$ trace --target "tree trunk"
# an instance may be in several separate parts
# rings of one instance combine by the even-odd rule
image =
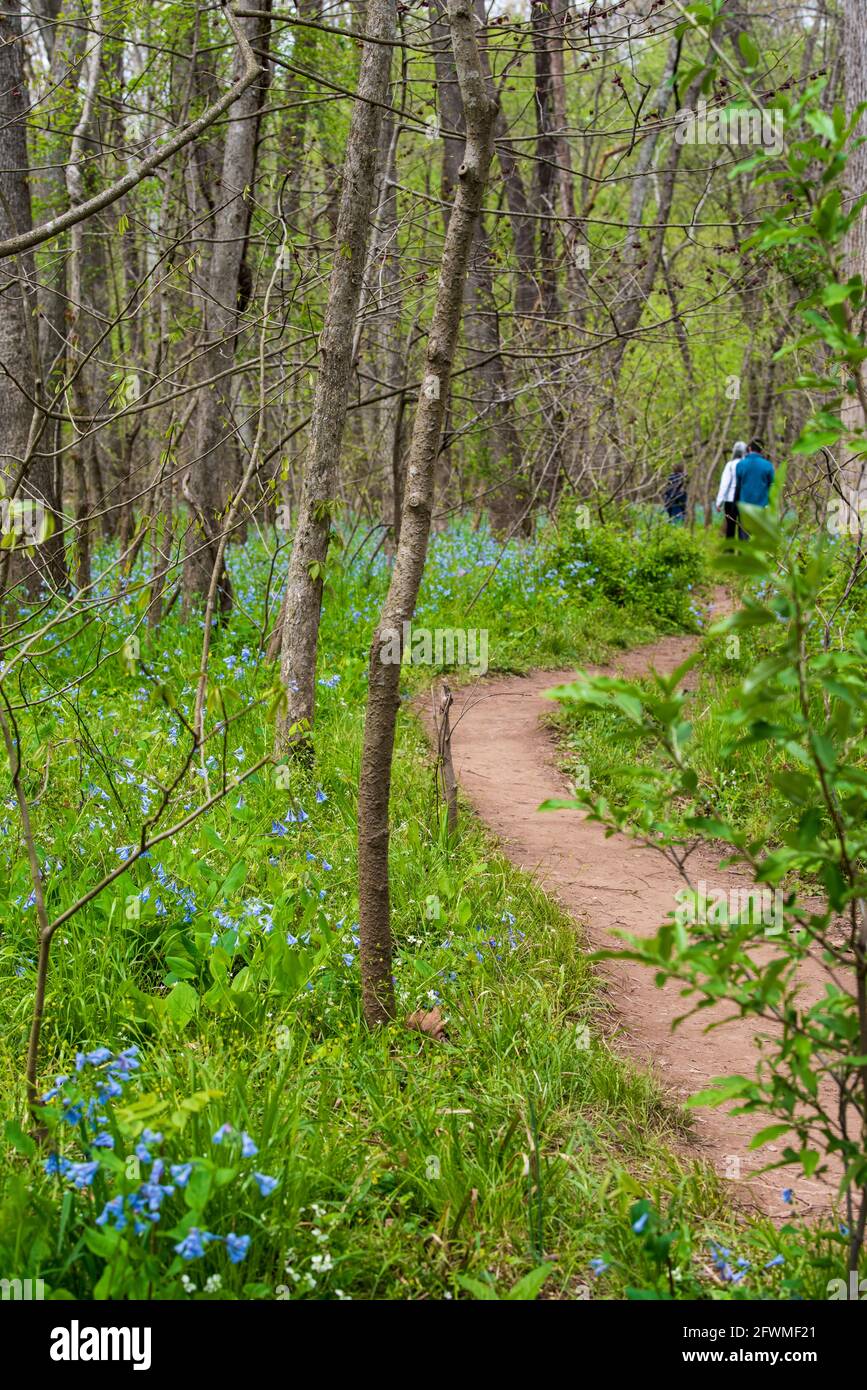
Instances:
[[[216,192],[213,231],[214,244],[210,262],[203,323],[205,346],[199,368],[202,388],[199,394],[192,466],[185,478],[185,495],[192,510],[184,572],[184,609],[188,614],[196,598],[202,599],[209,589],[220,540],[220,519],[231,474],[233,423],[231,375],[215,381],[211,379],[232,366],[241,319],[239,281],[249,229],[250,206],[246,194],[254,185],[258,132],[258,118],[267,88],[267,69],[259,80],[251,85],[231,108],[224,144],[221,177]],[[239,19],[253,49],[267,48],[270,31],[269,19]],[[231,588],[224,568],[218,588],[218,609],[223,616],[231,607]],[[243,56],[237,54],[234,81],[243,69]]]
[[[64,240],[42,254],[38,290],[38,348],[39,370],[44,398],[56,406],[57,392],[62,386],[67,358],[67,275],[68,247]],[[56,586],[61,589],[68,583],[62,518],[64,456],[60,448],[62,431],[59,420],[51,420],[44,434],[40,447],[47,455],[44,466],[47,489],[55,512],[55,532],[46,545],[47,565]],[[53,130],[44,135],[47,156],[44,165],[32,171],[31,180],[34,195],[43,208],[43,216],[57,216],[68,206],[65,172],[69,154],[70,132]],[[85,35],[74,23],[65,23],[56,29],[48,24],[43,31],[50,54],[50,65],[45,81],[49,91],[58,92],[68,87],[74,90],[78,83],[78,64],[81,59]],[[62,5],[51,5],[53,18],[62,13]]]
[[[369,663],[368,697],[359,787],[358,824],[360,954],[364,1014],[369,1026],[386,1023],[396,1012],[391,972],[392,946],[388,876],[389,800],[404,626],[413,616],[426,558],[434,496],[435,464],[441,441],[445,403],[457,343],[466,273],[491,161],[496,104],[490,96],[481,70],[471,0],[449,0],[448,13],[467,136],[454,204],[446,234],[427,349],[425,370],[412,431],[400,540],[390,586],[372,642]]]
[[[374,406],[374,458],[378,459],[377,480],[383,500],[390,493],[391,526],[385,542],[387,553],[393,555],[397,544],[401,512],[404,392],[407,368],[400,331],[402,294],[399,267],[396,149],[400,130],[389,115],[384,115],[381,132],[381,177],[376,221],[370,259],[378,309],[373,330],[372,354],[379,386],[395,393]],[[383,525],[387,514],[383,505]],[[395,104],[402,105],[399,97]]]
[[[315,678],[324,570],[328,551],[341,448],[346,419],[354,337],[366,259],[383,106],[388,96],[392,49],[387,42],[372,42],[364,45],[356,100],[353,106],[340,199],[332,270],[320,344],[320,359],[299,510],[287,577],[281,657],[281,678],[288,704],[277,728],[277,752],[286,751],[299,732],[313,725]],[[396,32],[396,0],[369,0],[365,29],[374,39],[393,40]]]
[[[536,183],[536,205],[541,215],[539,237],[539,275],[541,294],[541,308],[543,315],[556,317],[559,313],[556,273],[556,190],[558,181],[556,166],[557,142],[554,132],[554,98],[549,40],[552,30],[553,22],[546,6],[536,3],[530,8],[534,57],[534,88],[537,132],[535,177]]]
[[[51,461],[28,457],[36,438],[31,439],[34,410],[32,402],[37,393],[34,270],[32,253],[0,261],[0,429],[0,477],[4,482],[6,498],[2,520],[3,531],[14,522],[8,498],[29,498],[55,512]],[[26,133],[26,117],[29,105],[26,87],[20,5],[11,3],[0,12],[0,239],[29,230],[32,224]],[[11,583],[23,582],[29,593],[37,590],[48,552],[40,549],[33,561],[19,548],[13,555],[4,549],[0,573]]]
[[[575,214],[575,196],[571,149],[568,134],[567,86],[564,57],[570,50],[566,27],[570,17],[567,0],[550,0],[550,12],[552,28],[549,38],[552,106],[557,133],[555,145],[557,170],[558,201],[560,206],[561,230],[565,248],[566,282],[569,306],[578,317],[586,306],[587,295],[584,271],[585,265],[584,257],[586,242],[579,229]]]
[[[468,300],[464,317],[470,364],[476,364],[471,380],[477,380],[481,389],[474,392],[474,399],[481,405],[488,443],[488,473],[484,479],[494,532],[507,534],[526,512],[529,493],[522,449],[510,401],[510,383],[501,350],[499,319],[492,276],[490,246],[483,218],[478,218],[466,282]],[[443,7],[440,3],[433,33],[438,42],[435,55],[439,111],[450,129],[465,135],[464,115],[453,53],[446,40],[447,28],[442,22]],[[453,139],[445,141],[441,198],[451,206],[463,152],[463,144]],[[481,68],[491,96],[495,95],[485,46],[480,47]],[[480,24],[484,25],[484,0],[475,0],[474,9]],[[443,208],[444,220],[448,227],[449,208]]]
[[[79,360],[82,350],[81,324],[83,307],[83,255],[86,222],[73,224],[70,235],[70,253],[68,267],[69,317],[68,340],[68,377],[72,382],[72,397],[75,408],[74,426],[76,447],[74,457],[76,506],[76,586],[80,591],[91,583],[90,493],[89,481],[93,463],[94,437],[88,423],[89,408],[85,365]],[[90,22],[97,36],[88,49],[85,84],[81,112],[71,141],[66,172],[66,185],[71,208],[84,200],[83,166],[85,159],[85,144],[93,119],[102,62],[102,0],[92,0]]]
[[[647,229],[651,239],[645,250],[642,245],[642,225],[657,137],[652,136],[640,153],[638,172],[632,191],[629,216],[630,228],[628,232],[625,259],[625,293],[615,315],[620,336],[612,349],[612,379],[617,383],[629,341],[638,328],[657,276],[663,254],[668,221],[673,203],[682,145],[672,140],[666,168],[659,175],[659,190],[655,226]],[[676,72],[678,51],[673,41],[654,105],[660,118],[664,113],[671,94],[670,77]],[[691,110],[700,93],[702,78],[700,73],[692,82],[684,99],[684,107]]]
[[[867,25],[862,0],[844,0],[843,10],[844,88],[848,110],[852,114],[859,104],[867,103]],[[860,505],[867,496],[867,466],[863,457],[848,456],[844,453],[842,460],[842,480],[845,494],[851,505],[852,516],[848,519],[854,528],[860,530],[859,516],[863,516]],[[849,232],[845,249],[846,269],[849,276],[859,275],[867,281],[867,209],[863,209]],[[867,188],[867,142],[857,146],[850,146],[846,175],[849,199],[858,198]],[[844,401],[842,418],[848,432],[855,433],[864,429],[865,417],[861,402],[867,385],[867,374],[862,363],[858,370],[862,386],[860,396],[849,396]],[[855,136],[867,137],[867,116],[863,114]]]
[[[520,316],[532,314],[537,306],[539,298],[536,273],[535,221],[530,215],[530,207],[526,188],[513,147],[509,140],[505,116],[499,110],[495,129],[497,157],[506,191],[516,264],[516,280],[514,300],[514,312]]]

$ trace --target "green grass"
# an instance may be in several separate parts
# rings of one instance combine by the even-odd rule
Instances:
[[[57,932],[49,983],[40,1077],[73,1072],[77,1050],[138,1046],[141,1066],[99,1122],[115,1139],[92,1183],[80,1190],[42,1170],[44,1157],[15,1122],[23,1115],[23,1058],[33,990],[34,912],[17,824],[8,801],[2,846],[8,859],[1,953],[0,1076],[8,1118],[0,1177],[0,1270],[9,1277],[42,1277],[56,1297],[432,1298],[474,1296],[468,1277],[505,1291],[537,1268],[544,1297],[623,1297],[629,1288],[724,1296],[733,1290],[714,1274],[707,1242],[735,1243],[754,1268],[738,1295],[772,1296],[824,1286],[816,1247],[761,1222],[746,1229],[727,1206],[726,1183],[705,1167],[677,1159],[688,1124],[647,1078],[613,1054],[606,1040],[611,1028],[578,932],[525,877],[508,865],[464,807],[457,836],[448,837],[436,802],[431,757],[411,716],[401,718],[395,761],[391,868],[399,1015],[439,1005],[448,1020],[449,1042],[437,1043],[401,1025],[371,1035],[361,1020],[356,946],[355,805],[370,619],[385,577],[336,573],[326,597],[314,771],[263,769],[173,842],[159,846]],[[39,799],[33,809],[50,913],[58,911],[118,862],[118,850],[136,841],[143,805],[178,769],[184,741],[176,710],[189,707],[200,633],[174,620],[158,640],[142,634],[141,664],[133,673],[115,658],[101,667],[75,704],[50,691],[84,663],[86,634],[45,654],[28,674],[31,695],[45,689],[47,702],[20,720],[30,792]],[[271,747],[273,673],[256,660],[263,558],[238,553],[240,609],[228,634],[217,635],[212,672],[238,722],[216,747],[209,780],[250,765]],[[544,578],[525,558],[503,570],[484,603],[507,662],[573,659],[583,642],[604,657],[604,601],[553,605]],[[171,1164],[195,1161],[195,1177],[163,1200],[159,1220],[138,1236],[95,1221],[109,1197],[137,1191],[150,1169],[133,1156],[145,1125],[165,1135],[149,1152]],[[457,621],[479,572],[461,574],[470,542],[460,536],[433,565],[418,622]],[[173,1251],[192,1226],[252,1237],[245,1260],[232,1265],[222,1243],[187,1263]],[[632,1230],[635,1203],[647,1197],[674,1236],[671,1274],[656,1263],[645,1239]],[[252,1135],[259,1154],[246,1161],[231,1137],[218,1147],[211,1138],[225,1122]],[[191,771],[173,796],[172,820],[201,797],[203,781]],[[81,1160],[79,1129],[57,1124],[49,1147]],[[136,619],[135,599],[110,607],[111,639],[120,639]],[[532,648],[512,628],[518,610],[540,634]],[[653,623],[626,615],[618,632],[647,634]],[[252,1169],[277,1179],[276,1191],[261,1198]],[[589,1269],[594,1258],[609,1266],[596,1279]],[[781,1249],[786,1266],[762,1268]],[[407,696],[419,674],[407,671]]]

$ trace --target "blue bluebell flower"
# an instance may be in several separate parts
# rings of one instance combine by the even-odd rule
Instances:
[[[260,1196],[264,1198],[270,1196],[277,1186],[279,1180],[275,1177],[273,1177],[254,1171],[252,1175],[259,1189]]]
[[[65,1174],[77,1189],[82,1189],[90,1185],[100,1167],[99,1160],[71,1163]]]
[[[47,1103],[54,1099],[62,1090],[64,1085],[69,1079],[68,1075],[57,1076],[54,1087],[53,1087],[40,1098],[43,1103]]]
[[[231,1233],[224,1237],[228,1256],[231,1264],[238,1264],[244,1260],[248,1252],[251,1239],[249,1235],[238,1235]]]
[[[127,1219],[124,1209],[124,1196],[121,1194],[106,1202],[101,1213],[96,1219],[96,1225],[106,1225],[110,1218],[114,1218],[114,1229],[118,1231],[124,1230],[127,1224]]]
[[[98,1066],[112,1059],[111,1050],[106,1047],[102,1047],[87,1053],[77,1053],[76,1058],[76,1071],[80,1072],[85,1066]]]
[[[141,1067],[138,1059],[139,1049],[134,1045],[116,1055],[109,1069],[109,1074],[114,1076],[118,1073],[125,1076]]]
[[[184,1260],[190,1261],[204,1256],[206,1242],[217,1238],[209,1233],[203,1232],[198,1227],[192,1227],[184,1238],[174,1247],[175,1253],[179,1254]]]
[[[150,1181],[141,1185],[139,1194],[147,1203],[149,1212],[158,1214],[164,1199],[174,1194],[174,1187],[170,1184],[163,1185],[158,1181]]]

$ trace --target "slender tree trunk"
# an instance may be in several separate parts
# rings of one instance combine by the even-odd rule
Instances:
[[[42,391],[46,401],[53,402],[63,380],[67,359],[67,279],[68,243],[65,238],[43,254],[38,290],[38,356]],[[46,490],[54,511],[55,532],[45,546],[47,566],[56,586],[63,589],[68,582],[62,517],[64,456],[60,449],[63,434],[58,420],[51,420],[43,436],[40,447],[48,456],[44,463]],[[34,195],[45,209],[43,216],[55,216],[65,211],[68,201],[65,176],[71,133],[53,130],[44,136],[46,153],[44,165],[35,169],[31,176]],[[85,39],[84,31],[73,23],[64,23],[56,29],[48,24],[43,31],[50,51],[50,66],[45,80],[47,89],[68,99],[66,89],[78,86],[78,68]],[[64,7],[59,4],[51,4],[52,18],[61,15]]]
[[[516,264],[516,280],[514,300],[515,313],[522,316],[531,314],[537,306],[539,293],[536,277],[535,221],[532,217],[527,191],[514,150],[509,140],[505,115],[499,110],[496,125],[496,152],[506,191]]]
[[[31,433],[34,422],[33,400],[37,395],[37,345],[35,321],[35,279],[32,253],[0,261],[0,432],[0,472],[7,499],[15,497],[17,502],[29,498],[56,514],[51,460],[28,457],[36,438]],[[0,13],[0,238],[30,230],[32,221],[25,120],[29,103],[26,83],[20,5],[10,3]],[[58,532],[49,548],[41,547],[32,561],[21,548],[12,557],[5,547],[0,572],[10,583],[22,582],[30,593],[36,592],[45,567],[62,543]],[[12,511],[2,517],[4,527],[14,524]]]
[[[315,89],[315,79],[311,76],[303,76],[303,69],[311,73],[315,71],[321,35],[317,30],[300,25],[293,33],[293,59],[299,70],[288,74],[286,86],[286,98],[289,104],[286,120],[286,147],[288,155],[285,186],[281,200],[281,214],[292,232],[298,230],[297,221],[300,205],[300,194],[307,155],[307,143],[310,132],[310,98]],[[296,13],[302,21],[323,22],[323,0],[296,0]]]
[[[530,8],[535,69],[535,102],[537,133],[535,178],[536,184],[536,209],[542,216],[539,225],[539,276],[541,291],[541,309],[545,316],[557,316],[559,312],[556,271],[556,192],[558,180],[556,166],[557,142],[554,132],[554,99],[549,38],[553,22],[546,6],[537,3]]]
[[[387,43],[373,42],[363,46],[357,97],[353,106],[339,206],[333,265],[320,343],[320,359],[298,517],[288,571],[281,650],[281,678],[287,701],[285,716],[277,724],[277,751],[285,751],[300,730],[313,725],[316,663],[324,571],[327,556],[349,392],[356,317],[360,301],[373,203],[382,111],[388,96],[392,49]],[[396,32],[396,0],[369,0],[365,29],[374,39],[393,40]]]
[[[583,269],[583,249],[586,243],[580,232],[575,213],[575,195],[571,147],[567,133],[568,125],[567,92],[565,54],[569,51],[566,30],[569,14],[567,0],[549,0],[552,27],[549,40],[552,108],[557,132],[555,146],[557,167],[556,171],[561,228],[565,250],[566,282],[569,304],[574,313],[580,313],[586,306]]]
[[[250,206],[246,195],[255,182],[258,117],[267,89],[267,71],[259,80],[251,85],[231,108],[223,149],[222,172],[215,198],[216,210],[213,220],[214,243],[209,268],[203,327],[206,346],[200,360],[200,380],[204,383],[199,394],[192,465],[185,478],[185,495],[192,511],[184,573],[184,611],[207,594],[219,547],[220,520],[232,471],[233,412],[231,376],[210,380],[233,365],[242,312],[239,303],[239,283],[249,227]],[[239,20],[253,49],[267,48],[271,21],[247,18]],[[224,617],[231,607],[231,588],[225,568],[219,578],[218,609]],[[243,69],[243,57],[237,54],[235,79]],[[263,0],[262,11],[270,8]]]
[[[401,310],[401,291],[399,267],[396,151],[399,131],[391,116],[384,116],[381,133],[381,179],[376,222],[371,250],[371,272],[378,309],[373,334],[372,351],[376,374],[384,387],[396,393],[374,407],[374,457],[378,458],[377,483],[383,498],[391,494],[391,531],[385,542],[387,552],[392,555],[396,547],[399,529],[403,440],[402,422],[406,366],[400,334]]]
[[[81,325],[83,309],[85,222],[78,222],[71,229],[68,273],[69,305],[68,319],[69,375],[73,382],[72,397],[75,408],[75,453],[74,457],[76,506],[76,584],[79,590],[88,586],[91,580],[90,493],[89,481],[92,470],[94,442],[88,423],[89,408],[85,369],[80,360],[82,345]],[[97,36],[89,48],[81,112],[71,142],[66,173],[66,186],[71,207],[81,203],[84,197],[83,165],[85,158],[85,143],[93,120],[102,62],[102,0],[91,0],[90,24]]]
[[[650,130],[643,133],[640,140],[634,174],[632,179],[628,218],[631,227],[627,231],[627,263],[634,263],[639,259],[641,246],[640,229],[648,193],[654,158],[661,131],[661,121],[672,98],[672,83],[677,71],[682,40],[675,38],[670,43],[664,70],[647,113],[648,118],[655,117]]]
[[[666,167],[659,174],[659,193],[656,211],[656,225],[650,230],[650,241],[645,251],[642,246],[643,230],[637,226],[630,230],[626,257],[626,288],[622,304],[617,311],[618,332],[622,335],[613,346],[611,373],[616,384],[630,338],[638,328],[657,276],[664,248],[668,220],[673,202],[682,145],[672,140]],[[629,222],[641,223],[650,176],[650,159],[648,155],[646,168],[641,170],[632,193]],[[691,110],[700,93],[702,78],[700,73],[690,85],[684,100],[684,107]],[[662,114],[669,89],[663,80],[657,95],[657,111]],[[673,73],[676,58],[670,51],[668,65]],[[640,163],[646,156],[643,150]],[[656,147],[654,139],[651,155]]]
[[[491,161],[496,104],[489,95],[481,68],[471,0],[449,0],[448,13],[467,136],[454,204],[446,234],[427,349],[425,370],[412,433],[400,540],[390,586],[371,645],[367,705],[359,789],[358,823],[360,955],[364,1012],[369,1026],[386,1023],[395,1013],[391,968],[392,946],[388,874],[389,800],[404,626],[413,616],[426,558],[434,496],[435,466],[441,440],[445,404],[458,339],[465,277]]]
[[[471,363],[477,363],[472,380],[478,383],[473,396],[482,407],[488,445],[488,466],[484,480],[487,489],[493,530],[507,533],[525,510],[529,493],[522,449],[510,401],[510,382],[501,349],[500,328],[491,264],[491,252],[483,217],[478,219],[468,268],[465,328]],[[439,111],[449,129],[465,135],[464,114],[453,52],[443,20],[444,8],[440,2],[433,32],[437,45],[435,57]],[[449,205],[442,210],[447,228],[463,153],[463,144],[451,138],[444,145],[441,198]],[[480,45],[480,63],[491,97],[494,93],[486,50]],[[475,0],[474,11],[480,24],[484,24],[484,0]]]
[[[867,18],[862,0],[844,0],[843,9],[844,85],[847,106],[850,113],[867,100]],[[867,495],[867,468],[863,457],[844,456],[842,462],[844,490],[852,509],[852,516],[847,519],[854,529],[860,530],[861,507]],[[867,209],[863,209],[849,232],[845,250],[846,270],[850,276],[859,275],[867,281]],[[849,198],[854,199],[862,195],[867,187],[867,142],[851,149],[846,172]],[[867,385],[867,373],[862,363],[858,370],[862,388],[859,394],[845,398],[842,418],[848,430],[853,433],[864,429],[865,417],[862,402]],[[855,135],[867,136],[867,115],[863,115]]]

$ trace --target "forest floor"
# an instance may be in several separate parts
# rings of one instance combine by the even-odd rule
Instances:
[[[579,923],[591,950],[622,947],[616,929],[640,936],[654,934],[676,906],[675,892],[685,884],[665,856],[620,834],[610,835],[578,809],[539,811],[545,800],[570,794],[566,779],[557,766],[557,747],[544,721],[553,709],[544,692],[575,678],[574,670],[538,670],[525,677],[486,678],[456,691],[452,715],[452,754],[459,784],[512,863],[535,877],[540,887]],[[672,1023],[688,1009],[675,982],[658,989],[651,969],[625,960],[607,960],[600,968],[612,1016],[612,1041],[616,1051],[652,1071],[666,1093],[681,1104],[719,1075],[754,1074],[759,1043],[754,1022],[735,1018],[708,1031],[724,1017],[723,1006],[683,1020],[673,1032]],[[790,1217],[793,1209],[782,1202],[782,1188],[795,1186],[795,1209],[808,1220],[825,1215],[833,1199],[834,1181],[807,1180],[799,1167],[757,1171],[779,1158],[780,1147],[770,1143],[758,1151],[749,1149],[750,1138],[770,1121],[759,1115],[733,1116],[721,1108],[694,1110],[695,1124],[681,1157],[707,1161],[721,1177],[732,1177],[732,1195],[738,1205],[778,1219]],[[669,636],[619,655],[613,666],[587,668],[593,673],[640,677],[653,668],[668,675],[694,651],[700,639],[689,636]],[[719,856],[704,846],[689,858],[691,882],[704,881],[715,889],[750,888],[753,881],[740,870],[720,867]],[[817,956],[803,967],[803,988],[808,999],[820,993],[827,976]],[[728,600],[724,590],[716,590],[709,609],[718,618]]]

